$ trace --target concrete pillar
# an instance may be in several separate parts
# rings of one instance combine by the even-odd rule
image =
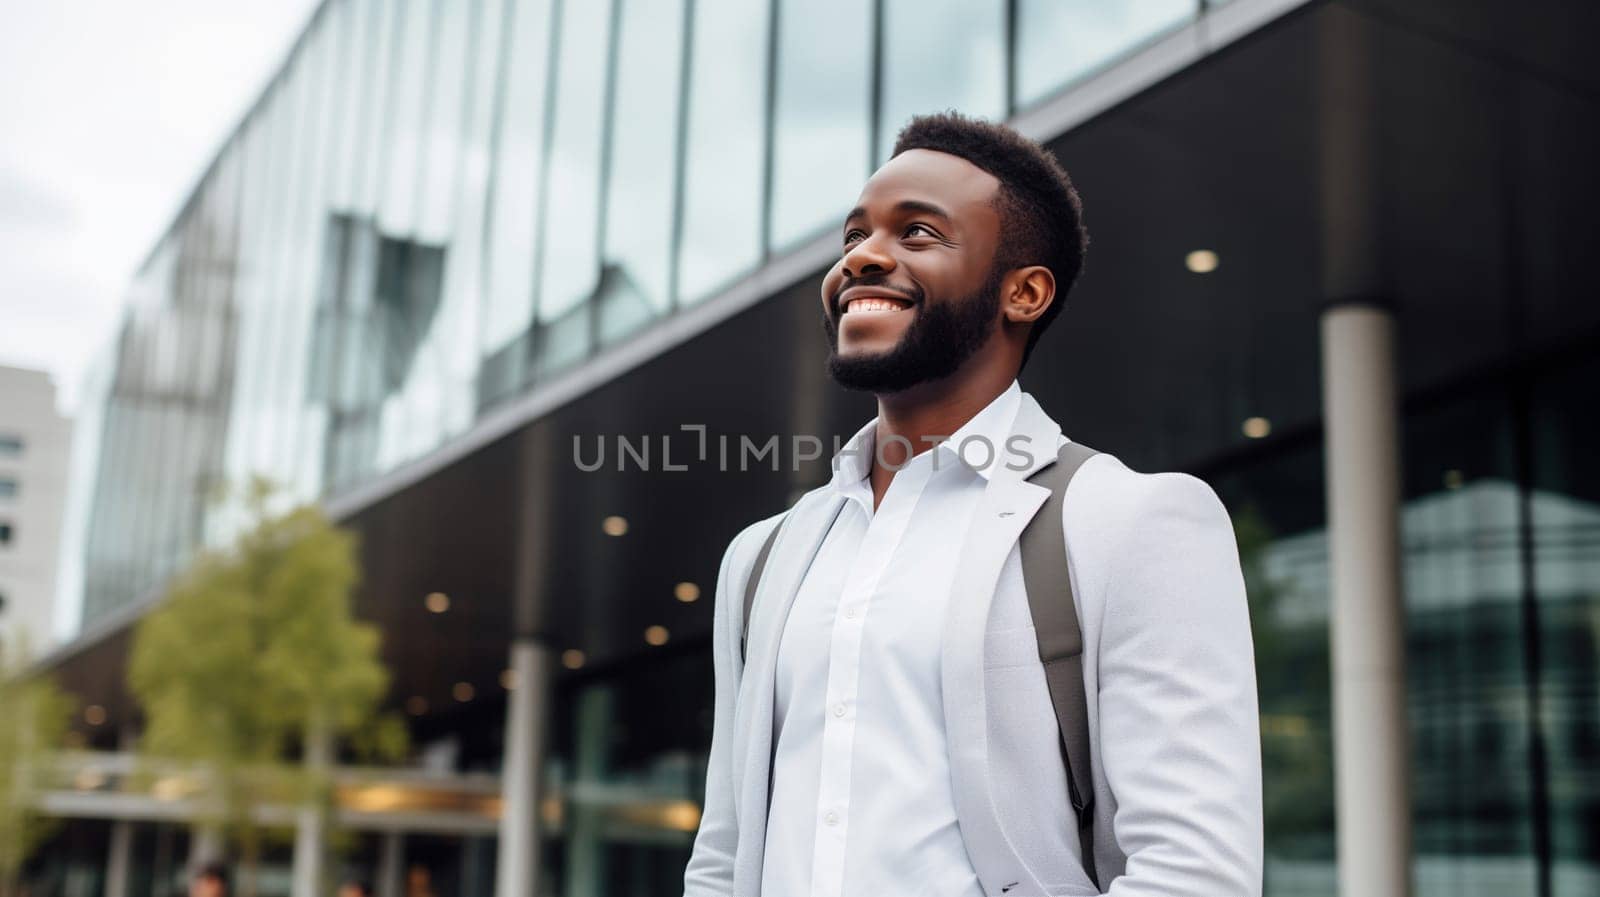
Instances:
[[[111,826],[104,890],[105,897],[128,897],[128,888],[133,830],[132,823],[126,820],[115,820]]]
[[[294,847],[291,874],[291,897],[318,897],[323,888],[326,809],[321,791],[297,809]],[[333,740],[326,727],[313,724],[306,737],[304,765],[319,788],[332,767]]]
[[[496,897],[531,897],[538,880],[539,841],[538,837],[539,777],[550,678],[549,651],[529,638],[519,638],[511,645],[510,660],[513,682],[508,695],[504,755],[501,774],[502,806],[497,850]]]
[[[375,886],[375,897],[404,897],[404,834],[397,831],[389,831],[384,833],[381,841]]]
[[[1400,574],[1398,413],[1392,312],[1385,305],[1385,265],[1382,254],[1377,123],[1380,119],[1376,85],[1377,37],[1370,18],[1332,3],[1317,11],[1317,102],[1322,296],[1326,302],[1321,327],[1331,591],[1330,623],[1339,879],[1341,897],[1405,897],[1410,894],[1410,802],[1407,784],[1408,751],[1403,668],[1403,613]]]
[[[127,897],[128,893],[133,832],[133,823],[127,820],[114,820],[111,825],[104,888],[104,897]],[[137,748],[137,735],[131,726],[124,725],[118,733],[118,752],[129,753]]]
[[[1321,317],[1331,600],[1330,625],[1339,880],[1341,897],[1406,897],[1410,892],[1410,813],[1399,524],[1400,475],[1392,313],[1376,306],[1349,304],[1331,307]]]

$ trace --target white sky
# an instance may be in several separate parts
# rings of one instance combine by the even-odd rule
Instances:
[[[0,364],[44,369],[54,374],[64,410],[74,414],[80,376],[114,329],[122,292],[139,262],[168,224],[201,171],[277,66],[319,0],[0,0],[0,173]]]

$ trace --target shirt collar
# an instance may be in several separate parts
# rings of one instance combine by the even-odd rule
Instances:
[[[946,439],[935,446],[932,451],[946,453],[939,460],[941,469],[952,461],[958,460],[986,480],[990,478],[997,465],[1005,463],[1005,444],[1021,405],[1021,389],[1016,379],[1005,390]],[[878,417],[874,417],[856,432],[834,456],[832,462],[833,476],[829,484],[835,491],[846,491],[867,477],[871,470]],[[957,449],[965,444],[965,457]]]

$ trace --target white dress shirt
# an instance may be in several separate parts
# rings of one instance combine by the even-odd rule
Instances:
[[[896,472],[876,512],[870,480],[877,418],[865,425],[836,457],[831,487],[848,498],[805,576],[785,623],[778,654],[773,726],[775,755],[761,894],[792,897],[984,897],[957,823],[940,686],[941,635],[960,549],[991,471],[1006,460],[1005,441],[1021,402],[1016,381],[945,441],[914,456]]]

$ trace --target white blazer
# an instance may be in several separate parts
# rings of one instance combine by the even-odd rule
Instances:
[[[1260,746],[1254,660],[1244,584],[1230,517],[1210,486],[1187,473],[1138,473],[1104,452],[1082,464],[1062,503],[1068,566],[1085,645],[1083,657],[1095,798],[1094,849],[1103,892],[1118,897],[1255,897],[1262,889],[1263,843]],[[942,692],[958,825],[980,883],[990,897],[1062,897],[1098,894],[1083,869],[1075,821],[1065,809],[1066,775],[1021,574],[1018,536],[1047,496],[1047,488],[1025,481],[1067,441],[1057,424],[1024,392],[1008,447],[1019,437],[1033,463],[1024,466],[1002,446],[964,546],[942,639]],[[788,513],[756,522],[735,537],[724,554],[716,586],[713,625],[715,712],[703,815],[685,876],[685,897],[806,897],[759,894],[767,818],[777,646],[790,605],[842,497],[821,486],[803,496]],[[744,588],[763,540],[780,518],[783,526],[769,556],[753,610],[746,661],[739,656]]]

